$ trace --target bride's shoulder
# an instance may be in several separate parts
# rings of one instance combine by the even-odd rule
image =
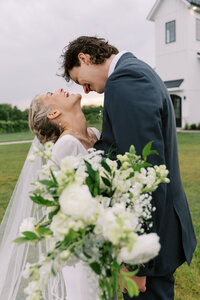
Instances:
[[[62,159],[66,156],[75,156],[79,154],[81,154],[82,150],[80,143],[76,138],[71,135],[65,135],[63,136],[57,140],[57,141],[54,145],[52,155],[53,155],[53,159],[60,163],[61,159]]]
[[[79,141],[73,136],[69,134],[65,134],[67,135],[64,135],[58,139],[54,145],[54,148],[60,147],[63,144],[68,144],[70,143],[75,145],[79,143]]]

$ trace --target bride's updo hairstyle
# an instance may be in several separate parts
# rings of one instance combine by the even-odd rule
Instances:
[[[40,95],[38,95],[33,98],[29,110],[29,127],[32,132],[36,135],[40,142],[40,143],[44,144],[49,141],[55,143],[61,134],[63,130],[57,123],[49,119],[48,119],[47,115],[48,113],[51,109],[49,105],[42,103],[44,102],[40,99]]]

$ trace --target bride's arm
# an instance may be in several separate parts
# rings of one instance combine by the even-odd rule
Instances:
[[[100,138],[100,134],[101,135],[98,129],[94,127],[89,127],[89,129],[91,129],[94,133],[99,141]]]

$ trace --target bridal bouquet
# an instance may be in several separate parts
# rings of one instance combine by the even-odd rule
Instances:
[[[69,157],[63,159],[59,167],[51,158],[52,144],[47,142],[43,150],[36,149],[35,153],[47,160],[39,174],[38,182],[34,183],[34,188],[31,199],[40,206],[44,208],[44,216],[39,222],[34,218],[25,219],[20,228],[21,236],[14,241],[20,244],[25,242],[38,243],[44,240],[48,241],[49,251],[35,264],[28,264],[24,273],[31,281],[25,290],[28,300],[42,299],[42,292],[51,274],[56,275],[64,266],[76,264],[80,260],[91,270],[98,285],[100,299],[112,299],[114,293],[125,288],[131,297],[138,294],[136,283],[130,278],[137,273],[137,267],[155,257],[160,250],[159,237],[154,233],[147,233],[152,226],[152,214],[155,209],[151,203],[152,198],[151,193],[155,191],[160,183],[168,183],[168,171],[164,165],[152,166],[147,161],[148,156],[156,153],[151,147],[152,141],[143,148],[142,156],[136,155],[135,149],[132,145],[129,152],[117,156],[117,162],[103,156],[103,152],[90,149],[87,156]],[[119,277],[121,282],[119,286]]]

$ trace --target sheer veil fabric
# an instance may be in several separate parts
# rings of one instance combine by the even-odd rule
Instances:
[[[29,199],[29,194],[33,187],[31,184],[37,180],[37,171],[42,167],[42,160],[38,156],[34,162],[29,162],[28,157],[33,153],[34,147],[39,147],[40,144],[36,137],[31,146],[19,178],[11,198],[2,222],[0,226],[0,299],[13,300],[22,300],[26,298],[23,290],[27,285],[28,282],[22,276],[23,271],[27,262],[32,263],[37,262],[43,251],[49,247],[46,244],[35,246],[27,244],[20,246],[12,242],[15,238],[19,236],[19,228],[24,218],[31,217],[35,217],[38,221],[42,216],[42,211]],[[50,279],[48,287],[45,291],[43,297],[46,300],[62,300],[66,299],[66,295],[65,286],[62,274],[61,272],[57,277]]]
[[[36,137],[35,137],[28,154],[19,178],[11,198],[2,222],[0,226],[0,299],[4,300],[24,300],[26,296],[24,289],[28,284],[27,280],[23,278],[23,271],[27,262],[32,263],[38,262],[40,256],[48,250],[48,244],[40,244],[36,246],[26,244],[20,246],[12,242],[15,238],[19,236],[19,228],[24,218],[31,217],[35,217],[38,221],[43,215],[42,210],[30,200],[29,195],[33,188],[31,184],[37,181],[37,171],[41,169],[42,165],[42,159],[38,156],[33,163],[27,158],[33,153],[34,147],[40,147],[41,145]],[[94,280],[89,268],[81,262],[74,266],[67,266],[55,277],[50,278],[48,286],[44,292],[43,299],[48,300],[98,300],[97,282]],[[72,136],[64,136],[55,144],[53,152],[53,158],[59,163],[66,155],[83,155],[87,154],[87,150],[83,146],[77,139]],[[96,128],[91,128],[99,140],[100,134]]]

